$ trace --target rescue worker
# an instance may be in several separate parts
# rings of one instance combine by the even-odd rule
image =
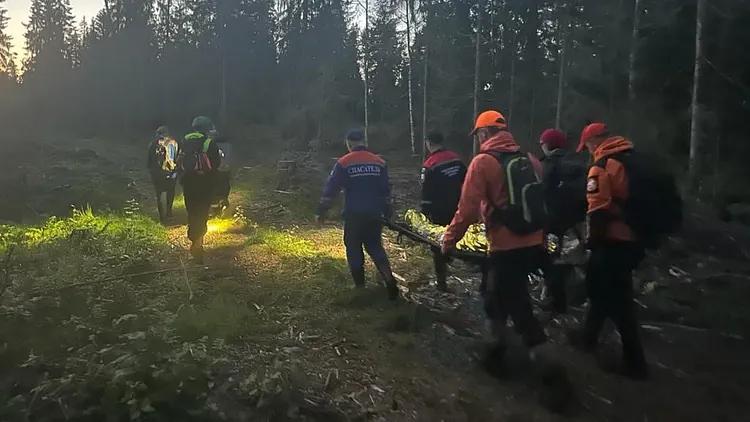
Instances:
[[[181,180],[188,219],[188,237],[191,242],[190,252],[196,261],[202,262],[204,237],[207,231],[207,222],[209,215],[215,183],[215,174],[221,162],[220,154],[216,143],[208,134],[215,128],[210,118],[203,116],[197,116],[192,123],[193,131],[185,136],[181,149],[180,160],[182,175]]]
[[[447,226],[451,221],[455,213],[461,193],[461,189],[466,173],[466,167],[458,154],[445,148],[443,135],[437,131],[428,134],[425,140],[425,146],[429,154],[423,164],[422,171],[422,190],[421,211],[432,223],[442,226]],[[438,290],[447,291],[447,270],[449,259],[438,250],[432,250]]]
[[[490,267],[484,299],[486,311],[492,327],[495,343],[485,358],[485,364],[491,369],[502,362],[507,346],[507,318],[512,318],[515,328],[521,335],[525,344],[530,350],[532,359],[537,357],[540,346],[546,343],[547,339],[545,332],[533,313],[528,287],[528,274],[540,268],[543,262],[543,231],[539,230],[528,234],[517,234],[493,217],[493,212],[509,202],[509,193],[501,163],[491,154],[514,153],[520,150],[501,113],[491,110],[478,115],[472,134],[479,139],[481,153],[474,157],[469,166],[456,213],[442,240],[442,252],[447,255],[463,237],[470,225],[480,221],[485,222],[490,249],[489,263]],[[541,163],[529,153],[528,158],[538,176],[542,175]]]
[[[174,200],[177,177],[177,159],[179,151],[178,143],[170,136],[169,129],[165,126],[160,126],[156,131],[154,139],[149,145],[147,157],[147,165],[155,191],[160,222],[164,224],[173,216],[172,212]]]
[[[547,292],[551,300],[543,305],[556,313],[563,314],[567,312],[566,280],[573,271],[573,266],[560,260],[566,234],[570,233],[580,237],[574,226],[585,221],[586,209],[586,168],[573,152],[566,149],[567,139],[562,131],[555,129],[546,129],[540,136],[540,145],[544,155],[542,159],[545,197],[549,218],[548,226],[546,231],[547,261],[544,269]]]
[[[365,286],[364,248],[372,260],[385,282],[389,299],[396,300],[399,292],[382,240],[383,218],[390,219],[392,214],[388,170],[384,160],[367,149],[363,130],[353,129],[346,136],[346,143],[349,153],[338,159],[325,185],[316,216],[317,223],[322,224],[338,193],[343,189],[345,196],[345,203],[343,212],[344,222],[344,238],[347,260],[355,286],[360,288]]]
[[[606,319],[611,319],[621,336],[623,348],[621,374],[636,379],[648,378],[648,369],[641,342],[634,298],[632,272],[644,257],[644,249],[639,243],[632,229],[625,223],[621,206],[628,197],[628,175],[624,166],[617,158],[617,154],[633,150],[633,143],[620,136],[612,136],[605,123],[593,123],[586,126],[581,134],[578,153],[587,148],[593,158],[593,165],[589,168],[587,184],[589,246],[592,252],[588,264],[586,282],[590,305],[582,331],[573,332],[572,343],[589,352],[595,351],[601,330]]]

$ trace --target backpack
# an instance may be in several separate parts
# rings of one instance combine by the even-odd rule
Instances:
[[[519,152],[503,153],[490,151],[486,154],[493,156],[500,164],[505,176],[505,180],[508,188],[508,202],[504,207],[495,209],[492,215],[492,219],[502,224],[515,233],[520,235],[529,234],[543,229],[547,225],[548,215],[545,200],[544,187],[540,176],[537,172],[527,154]]]
[[[195,134],[191,134],[186,137],[181,155],[181,169],[184,174],[188,174],[203,175],[213,170],[212,164],[208,155],[208,151],[212,142],[211,138],[203,136],[199,137]]]
[[[168,174],[174,173],[177,167],[177,163],[178,144],[171,138],[162,138],[157,141],[157,144],[155,149],[156,159],[156,163],[161,171]]]
[[[551,215],[556,220],[552,223],[557,227],[564,230],[569,228],[576,224],[584,221],[586,216],[588,206],[586,189],[588,170],[586,165],[573,154],[567,154],[559,159],[555,168],[555,186],[547,188],[548,193],[547,204]]]
[[[623,164],[628,178],[628,199],[620,202],[625,223],[633,230],[646,249],[654,249],[658,248],[666,236],[677,232],[681,228],[683,217],[683,202],[673,175],[664,169],[653,157],[647,156],[632,150],[601,159],[594,164],[604,169],[608,159],[615,159]]]

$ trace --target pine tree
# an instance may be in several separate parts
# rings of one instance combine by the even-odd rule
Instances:
[[[402,109],[403,96],[398,86],[398,79],[404,64],[402,54],[403,50],[398,31],[398,18],[396,5],[389,0],[379,0],[367,45],[363,46],[368,59],[368,79],[372,96],[372,114],[376,121],[387,121],[399,115]]]
[[[32,0],[29,20],[26,26],[25,38],[26,42],[27,58],[24,66],[27,72],[33,72],[42,67],[49,67],[50,72],[59,71],[61,67],[70,67],[70,34],[73,27],[73,17],[69,0]]]
[[[9,18],[6,15],[7,11],[3,6],[4,0],[0,0],[0,75],[6,75],[8,76],[15,75],[15,67],[14,54],[12,50],[12,40],[9,34],[6,33]]]

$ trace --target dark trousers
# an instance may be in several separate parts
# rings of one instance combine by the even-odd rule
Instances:
[[[555,313],[567,313],[567,289],[566,284],[567,280],[574,268],[573,265],[556,263],[554,261],[556,257],[547,255],[544,271],[545,284],[547,288],[547,293],[551,300],[551,306]]]
[[[442,254],[440,250],[433,249],[432,252],[433,256],[433,260],[436,276],[436,282],[438,287],[442,289],[446,288],[446,285],[448,266],[450,259],[447,255]]]
[[[157,205],[160,221],[164,221],[172,216],[172,212],[176,186],[176,178],[168,178],[161,174],[157,175],[152,175],[152,183],[153,181],[156,197]]]
[[[365,259],[363,249],[364,248],[387,283],[391,283],[393,278],[389,260],[382,242],[382,223],[374,217],[366,216],[346,216],[344,226],[344,242],[346,249],[347,260],[354,282],[358,285],[364,284],[365,279],[364,272],[364,267]]]
[[[496,325],[504,326],[508,318],[512,318],[516,330],[522,337],[527,347],[532,347],[546,342],[546,335],[539,322],[533,314],[530,296],[528,288],[529,284],[528,275],[543,266],[544,252],[540,246],[500,252],[493,252],[490,256],[490,267],[484,294],[485,308],[488,316]]]
[[[209,176],[193,176],[191,177],[185,176],[182,181],[185,203],[188,219],[188,238],[192,241],[196,241],[205,235],[207,231],[207,225],[212,199],[212,191],[213,182]]]
[[[599,335],[604,323],[607,318],[611,319],[620,334],[623,345],[623,358],[625,365],[631,368],[639,369],[645,367],[645,359],[639,333],[639,327],[634,300],[632,273],[644,256],[643,249],[632,243],[622,242],[596,246],[592,250],[588,266],[586,282],[590,304],[584,327],[584,339],[588,348],[592,349],[596,347]]]

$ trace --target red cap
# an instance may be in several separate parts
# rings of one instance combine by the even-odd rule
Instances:
[[[540,144],[546,145],[549,149],[557,149],[564,148],[567,142],[566,135],[562,131],[555,129],[546,129],[540,136]]]
[[[607,125],[604,123],[599,122],[595,123],[592,123],[586,126],[582,131],[578,147],[577,148],[577,152],[583,151],[586,142],[593,138],[608,135],[609,131]]]
[[[499,111],[489,110],[482,113],[477,117],[475,125],[470,135],[474,135],[479,129],[489,127],[496,127],[502,129],[507,128],[507,124],[505,118]]]

